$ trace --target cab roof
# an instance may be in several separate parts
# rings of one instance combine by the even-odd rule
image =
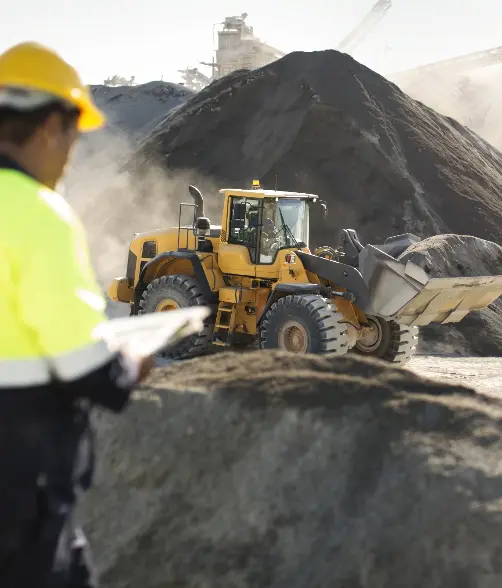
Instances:
[[[222,189],[218,192],[223,195],[227,194],[251,198],[256,198],[260,199],[265,198],[288,198],[295,199],[314,200],[319,198],[319,196],[314,194],[270,190],[254,189],[247,190],[243,189]]]

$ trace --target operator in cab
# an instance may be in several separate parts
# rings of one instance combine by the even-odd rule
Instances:
[[[22,43],[0,55],[0,311],[2,326],[0,333],[0,584],[1,588],[96,587],[87,559],[87,545],[83,533],[73,524],[72,513],[78,490],[86,490],[92,482],[93,451],[88,412],[94,404],[118,413],[126,407],[131,389],[147,374],[153,362],[111,353],[103,341],[92,339],[93,328],[106,319],[104,298],[95,278],[82,225],[66,201],[55,191],[79,133],[101,128],[105,121],[75,69],[54,52],[35,43]]]
[[[263,216],[263,220],[260,248],[261,254],[263,261],[272,262],[273,258],[281,245],[280,241],[279,232],[272,218],[275,216],[275,206],[265,201]]]

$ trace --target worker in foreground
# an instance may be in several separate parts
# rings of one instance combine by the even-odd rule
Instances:
[[[105,303],[90,263],[84,230],[70,207],[55,191],[78,133],[100,128],[105,121],[75,70],[55,53],[39,45],[26,43],[15,46],[0,56],[0,334],[0,586],[4,588],[87,587],[96,586],[86,560],[86,541],[80,530],[73,525],[72,514],[77,492],[90,486],[92,475],[92,445],[89,424],[89,408],[95,404],[118,413],[126,406],[132,387],[146,375],[152,364],[150,359],[141,361],[111,353],[104,343],[93,339],[90,333],[105,319]]]

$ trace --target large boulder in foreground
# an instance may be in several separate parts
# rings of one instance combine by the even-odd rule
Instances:
[[[495,243],[471,236],[446,234],[432,237],[410,246],[400,257],[401,261],[411,261],[421,267],[432,277],[468,277],[502,275],[502,247]],[[473,311],[454,327],[438,325],[430,326],[422,329],[422,350],[464,353],[485,356],[502,356],[502,302],[500,298],[486,308],[480,311]]]
[[[327,357],[256,352],[240,354],[228,353],[185,362],[156,372],[125,415],[115,418],[100,414],[97,420],[101,456],[98,486],[86,500],[84,515],[106,588],[130,587],[237,588],[350,588],[494,588],[501,585],[502,513],[502,408],[498,401],[478,397],[474,392],[424,380],[408,371],[350,357],[334,360]]]

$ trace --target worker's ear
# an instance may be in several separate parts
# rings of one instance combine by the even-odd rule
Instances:
[[[69,150],[76,139],[78,135],[77,125],[77,121],[69,121],[61,112],[52,112],[47,118],[44,123],[43,130],[44,139],[49,150],[62,149]]]
[[[42,182],[51,189],[55,189],[55,187],[63,175],[69,159],[73,145],[78,134],[76,124],[72,120],[68,121],[64,114],[57,112],[53,112],[46,119],[44,123],[38,130],[38,136],[37,149],[41,163],[42,170],[41,174]]]
[[[57,126],[54,119],[54,114],[50,114],[45,120],[39,129],[39,135],[40,139],[43,143],[44,148],[51,152],[57,145]]]

